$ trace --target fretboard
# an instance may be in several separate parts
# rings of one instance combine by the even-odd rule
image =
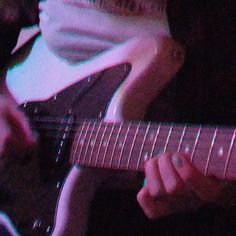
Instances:
[[[206,175],[211,175],[221,179],[236,180],[236,147],[235,143],[236,129],[226,127],[200,126],[184,126],[173,124],[167,125],[167,124],[127,122],[115,124],[111,124],[100,121],[87,121],[81,123],[76,133],[71,152],[71,164],[77,163],[84,166],[103,168],[138,171],[143,171],[145,161],[156,156],[162,152],[178,152],[188,154],[191,161],[196,168]]]

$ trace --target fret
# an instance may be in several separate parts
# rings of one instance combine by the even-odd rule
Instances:
[[[172,133],[173,128],[173,124],[171,124],[168,134],[165,145],[163,151],[165,153],[166,153],[169,142],[170,141],[170,137]]]
[[[199,142],[200,135],[202,130],[202,126],[200,126],[197,133],[196,138],[194,143],[192,152],[190,158],[191,162],[193,162],[194,156],[198,142]]]
[[[106,157],[109,145],[110,145],[111,138],[114,130],[115,124],[112,124],[112,127],[108,137],[107,145],[104,153],[102,162],[101,166],[104,167]]]
[[[118,140],[120,136],[122,128],[123,128],[123,121],[119,126],[119,127],[115,140],[112,151],[111,156],[110,162],[109,165],[110,169],[112,166],[113,161],[116,147],[117,147]]]
[[[92,121],[89,121],[84,135],[83,135],[81,140],[80,141],[81,148],[79,153],[79,157],[84,158],[82,159],[84,160],[80,160],[82,161],[82,166],[85,162],[85,158],[82,157],[85,157],[82,155],[85,145],[84,145],[86,142],[86,140],[89,128],[90,128],[91,122]]]
[[[236,138],[236,131],[230,128],[208,127],[197,126],[189,127],[186,124],[182,127],[180,126],[156,124],[149,123],[145,124],[140,122],[135,124],[126,122],[119,124],[111,124],[100,122],[95,124],[91,121],[82,123],[76,134],[72,149],[71,162],[94,167],[101,167],[118,169],[143,171],[144,162],[156,155],[160,150],[171,152],[184,152],[188,154],[194,166],[204,174],[231,180],[236,179],[236,157],[233,156],[236,150],[235,140]]]
[[[86,142],[87,134],[91,124],[91,121],[86,121],[86,129],[84,133],[81,138],[80,143],[81,147],[82,145],[83,147]]]
[[[205,170],[208,169],[208,161],[209,157],[208,157],[210,152],[209,152],[216,129],[215,127],[202,127],[201,130],[200,135],[197,142],[197,146],[194,151],[194,157],[192,162],[198,170],[204,174],[205,174]]]
[[[121,162],[121,161],[123,154],[126,142],[128,135],[130,129],[131,123],[129,123],[127,130],[125,134],[125,137],[122,144],[121,150],[118,161],[118,168],[120,168]]]
[[[154,152],[157,142],[158,137],[160,133],[161,125],[160,123],[157,130],[154,140],[154,141],[152,145],[150,156],[150,158],[152,158],[154,153]]]
[[[99,156],[102,145],[103,140],[108,126],[108,123],[103,123],[104,125],[104,127],[100,140],[97,153],[95,160],[95,167],[99,165],[98,164]]]
[[[229,150],[226,158],[226,161],[224,169],[223,178],[226,179],[226,177],[229,165],[230,159],[232,152],[235,141],[236,135],[236,129],[235,129],[231,139]]]
[[[83,122],[82,128],[80,130],[79,137],[76,137],[76,144],[74,150],[74,154],[72,160],[74,162],[78,157],[78,161],[80,161],[80,155],[77,155],[77,158],[76,157],[77,151],[79,146],[80,140],[82,136],[82,134],[84,130],[85,126],[85,122]]]
[[[186,124],[183,129],[182,133],[179,144],[177,150],[178,154],[180,151],[181,147],[184,137],[186,130]]]
[[[167,147],[166,152],[171,153],[173,153],[180,152],[183,142],[185,136],[186,128],[176,125],[173,125],[173,127],[171,131],[170,132],[170,128],[168,131],[168,136],[170,137],[166,139],[169,139]],[[172,134],[170,135],[169,135],[170,133]]]
[[[86,143],[86,140],[88,133],[91,123],[91,121],[89,121],[88,124],[87,128],[83,137],[82,138],[81,142],[80,143],[81,147],[80,151],[79,156],[84,159],[82,162],[83,165],[85,162],[85,158],[82,154],[85,146],[84,144]]]
[[[85,151],[83,155],[84,159],[83,163],[87,162],[86,161],[86,159],[89,147],[91,143],[91,140],[93,133],[96,123],[97,122],[93,122],[91,130],[89,136],[88,134],[88,139],[87,144],[85,148]]]
[[[137,138],[137,136],[140,126],[140,122],[139,122],[136,128],[136,129],[133,140],[131,146],[128,157],[128,159],[126,167],[128,170],[129,168],[131,157],[133,150],[135,142]]]
[[[135,169],[138,170],[139,168],[139,167],[141,160],[142,153],[144,148],[144,145],[146,141],[147,137],[150,127],[151,123],[149,122],[146,129],[143,140],[141,146],[139,153],[137,164]]]
[[[231,129],[227,128],[219,128],[218,130],[216,139],[212,150],[211,157],[208,170],[208,175],[212,176],[212,175],[218,178],[223,178],[224,169],[227,157],[227,153],[230,148],[231,139],[232,139],[233,132]]]
[[[88,164],[91,165],[92,159],[94,152],[94,151],[97,141],[100,130],[103,123],[102,121],[98,123],[100,124],[99,125],[94,139],[94,146],[92,148],[92,150],[91,150],[89,159]]]
[[[218,130],[218,126],[215,130],[212,140],[208,154],[207,158],[206,167],[205,165],[204,175],[207,176],[208,168],[209,168],[209,164],[213,148],[213,147],[215,143],[216,138]]]
[[[219,146],[218,152],[218,156],[221,157],[224,155],[224,147],[222,145],[220,148]]]

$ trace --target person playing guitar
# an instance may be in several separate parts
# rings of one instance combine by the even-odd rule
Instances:
[[[55,61],[59,58],[65,68],[83,68],[81,78],[86,75],[96,78],[111,77],[117,77],[125,71],[124,80],[118,83],[118,88],[115,92],[103,117],[106,123],[118,123],[124,120],[144,120],[145,113],[152,101],[162,94],[180,69],[184,61],[184,50],[172,37],[166,11],[168,4],[174,4],[162,0],[134,1],[120,1],[98,0],[94,1],[76,0],[47,0],[39,3],[39,25],[41,33],[35,44],[42,48],[46,48],[50,59]],[[137,200],[146,216],[150,219],[157,219],[181,212],[192,211],[207,203],[221,203],[225,189],[221,181],[200,172],[192,163],[188,152],[166,152],[165,148],[153,158],[146,158],[144,170],[146,179],[145,183],[137,193]],[[90,168],[74,165],[70,171],[61,192],[56,215],[56,223],[51,235],[85,235],[89,214],[90,204],[98,187],[111,178],[117,180],[117,175],[126,180],[127,176],[113,171],[95,170]],[[0,98],[0,126],[1,130],[0,145],[0,152],[2,157],[12,155],[11,146],[14,142],[15,152],[21,152],[35,145],[35,139],[30,128],[24,116],[16,107],[27,101],[36,101],[26,90],[23,95],[18,87],[11,84],[11,74],[7,77],[3,69],[0,76],[8,82],[2,84],[2,94]],[[48,99],[65,90],[76,82],[82,82],[76,72],[76,81],[71,84],[72,79],[67,83],[65,78],[58,78],[57,87],[39,74],[40,83],[47,85],[45,89],[34,94],[38,100]],[[18,5],[13,1],[4,1],[0,9],[14,9],[28,12],[29,6],[20,6],[21,1],[17,1]],[[16,24],[8,17],[3,19],[1,14],[1,23],[5,28],[9,21],[17,35],[18,29],[29,23]],[[13,40],[8,49],[2,62],[2,69],[4,63],[13,47],[15,41]],[[30,23],[37,22],[37,14],[33,14]],[[131,183],[137,177],[132,174],[128,178]],[[115,68],[123,63],[117,73]],[[20,18],[16,16],[17,22],[23,22]],[[31,81],[38,80],[36,75]],[[132,67],[127,71],[127,64]],[[37,4],[33,1],[28,2],[32,4]],[[24,88],[28,86],[26,81]]]

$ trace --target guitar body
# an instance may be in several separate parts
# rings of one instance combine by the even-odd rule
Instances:
[[[5,170],[1,178],[1,191],[3,196],[0,204],[1,210],[8,214],[22,235],[78,235],[83,234],[86,227],[89,205],[94,195],[95,190],[108,175],[100,171],[70,167],[69,162],[70,147],[76,130],[74,120],[80,118],[102,118],[108,122],[119,122],[126,119],[142,119],[147,106],[160,90],[174,75],[182,64],[184,59],[176,60],[172,58],[173,50],[181,50],[179,46],[166,36],[160,36],[160,41],[149,39],[146,43],[141,39],[143,45],[137,50],[137,45],[140,45],[140,40],[134,40],[118,47],[114,50],[108,51],[106,55],[92,61],[90,67],[86,65],[79,65],[77,69],[73,66],[63,65],[45,48],[39,36],[35,41],[29,55],[24,58],[18,58],[18,67],[13,67],[9,69],[6,81],[8,89],[30,119],[32,126],[38,134],[38,151],[34,153],[23,163],[15,164]],[[41,76],[42,69],[51,64],[60,71],[48,70],[48,77]],[[41,56],[40,52],[47,55],[47,60],[40,61]],[[147,57],[140,57],[148,50]],[[31,65],[40,65],[37,70]],[[163,67],[167,61],[168,69]],[[84,181],[83,176],[88,176]],[[45,87],[40,87],[41,83]],[[86,191],[87,196],[83,196]]]
[[[100,82],[100,76],[94,76],[93,79],[83,81],[73,86],[58,94],[56,100],[54,97],[44,102],[38,103],[36,102],[27,104],[23,109],[27,115],[32,121],[32,126],[40,127],[35,129],[39,136],[39,152],[32,158],[22,165],[17,164],[6,170],[8,178],[1,178],[3,184],[1,186],[10,191],[14,199],[10,200],[6,202],[2,201],[2,210],[7,212],[10,217],[21,231],[22,235],[30,235],[30,230],[32,230],[32,235],[37,235],[37,230],[39,235],[43,235],[46,230],[53,225],[55,210],[59,194],[65,178],[70,167],[68,158],[70,150],[68,148],[71,140],[67,141],[63,141],[63,136],[65,132],[65,124],[53,126],[53,123],[41,124],[34,123],[34,119],[41,116],[55,117],[67,120],[75,118],[97,118],[104,114],[111,95],[119,84],[111,84],[108,77],[104,76]],[[105,85],[110,88],[110,92],[103,94]],[[122,80],[127,72],[124,72],[120,80]],[[69,129],[73,129],[73,124],[69,124]],[[73,135],[73,131],[69,131],[67,135]],[[117,71],[125,66],[118,66]],[[91,109],[88,109],[88,104],[91,104]],[[101,101],[97,103],[96,97]],[[88,91],[93,95],[88,96]],[[48,127],[44,131],[43,126]],[[74,104],[80,104],[75,107]],[[64,142],[61,148],[61,142]],[[49,134],[53,137],[48,137]],[[57,153],[61,150],[60,154]]]

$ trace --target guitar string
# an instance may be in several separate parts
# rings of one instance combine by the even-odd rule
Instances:
[[[185,124],[181,135],[180,141],[178,146],[177,151],[178,153],[180,151],[181,147],[184,137],[186,130],[186,126]]]
[[[196,131],[202,127],[204,130],[205,134],[210,134],[215,131],[214,130],[218,128],[218,126],[215,127],[211,126],[205,126],[199,125],[198,127],[194,126],[191,126],[191,123],[190,125],[186,127],[191,130],[186,131],[191,134],[191,133],[195,133]],[[33,125],[33,128],[41,130],[50,131],[58,131],[61,126],[59,128],[55,125],[58,125],[59,127],[59,123],[51,125],[50,126],[50,122],[48,122],[48,125],[44,123],[42,124],[44,125]],[[70,125],[78,127],[75,127],[71,128],[71,131],[76,131],[81,126],[79,125],[85,124],[89,122],[92,122],[99,123],[99,120],[89,120],[91,121],[74,122]],[[163,123],[153,123],[150,127],[154,129],[157,128],[159,124],[160,125],[164,128],[169,129],[170,127],[171,126]],[[232,131],[236,128],[229,128],[231,127],[226,128],[222,127],[221,129],[219,126],[219,130],[221,131],[221,134],[227,134],[230,132],[228,131]],[[124,122],[124,125],[129,125],[130,122],[132,126],[131,129],[136,129],[137,124],[136,123],[136,122],[129,121],[131,122],[126,121],[128,122]],[[141,124],[141,129],[146,129],[148,122],[143,122],[143,124]],[[179,126],[182,125],[177,123],[174,127],[175,128],[184,129],[184,126]],[[117,127],[122,123],[115,123],[117,125]],[[65,121],[64,125],[66,126],[67,123]],[[178,132],[178,130],[174,130],[174,132]],[[107,122],[103,122],[105,126],[106,123]],[[114,123],[110,123],[110,125],[113,124],[115,124]],[[183,130],[179,131],[182,132],[182,131]]]
[[[208,168],[210,159],[209,160],[209,156],[211,155],[213,146],[215,144],[212,144],[211,149],[211,151],[209,151],[208,147],[206,150],[211,154],[207,154],[209,155],[208,156],[207,160],[208,158],[207,164],[205,168],[205,169]],[[213,137],[212,143],[215,143],[215,140],[217,132],[215,130],[215,133]],[[135,140],[133,140],[131,146],[132,144],[132,149],[130,150],[133,150]],[[131,156],[131,154],[130,154],[128,159],[128,163],[129,163]],[[104,166],[104,163],[105,159],[103,159],[102,166]],[[123,151],[121,151],[121,155],[123,156]],[[107,152],[107,148],[109,147],[106,147],[106,151],[105,153]],[[126,168],[127,170],[129,166],[127,166]],[[198,136],[199,137],[198,135],[196,139],[198,140]],[[193,149],[193,153],[195,150],[196,149]],[[125,135],[126,136],[125,139],[128,137]],[[114,152],[114,148],[113,146],[113,150]],[[207,174],[206,172],[205,174]]]
[[[123,126],[123,122],[122,122],[118,130],[115,141],[113,147],[111,155],[110,164],[109,163],[110,169],[112,167],[112,163],[113,163],[114,156],[118,141],[120,137],[121,131]]]
[[[131,159],[131,155],[132,155],[135,143],[138,135],[140,124],[140,122],[139,122],[137,127],[136,128],[136,129],[133,140],[132,141],[130,151],[128,157],[127,168],[127,170],[130,164]]]
[[[53,130],[57,131],[59,129],[57,125],[61,127],[62,126],[64,122],[65,127],[67,125],[67,121],[61,122],[61,120],[55,119],[49,121],[48,119],[42,120],[44,119],[40,120],[36,119],[37,120],[32,120],[33,123],[42,123],[42,125],[37,124],[36,129],[45,130]],[[222,126],[223,127],[207,125],[203,126],[204,125],[198,125],[190,124],[187,126],[185,123],[184,127],[186,125],[186,128],[192,129],[196,129],[203,128],[206,134],[210,134],[213,129],[214,130],[218,128],[224,133],[227,134],[229,130],[233,130],[235,128],[230,127],[226,127]],[[96,122],[97,123],[103,121],[100,119],[83,119],[79,120],[76,120],[72,122],[71,123],[72,126],[78,126],[84,123],[92,122]],[[154,127],[159,125],[159,123],[163,127],[168,129],[171,125],[174,125],[174,128],[182,128],[181,124],[176,123],[176,126],[172,123],[168,124],[169,123],[163,123],[153,122],[153,124],[151,124],[151,128],[155,128]],[[138,122],[134,121],[124,121],[124,126],[125,124],[129,125],[130,122],[132,126],[131,129],[136,129],[135,125],[138,125]],[[141,124],[141,129],[143,125],[145,129],[149,122],[143,121],[143,124]],[[79,127],[71,128],[72,131],[76,131]],[[189,132],[193,132],[194,134],[195,131],[188,130],[188,134]],[[121,124],[116,122],[117,126]],[[209,133],[208,130],[209,129],[211,130]],[[106,123],[105,121],[104,124]],[[34,129],[34,124],[33,127]]]
[[[199,139],[197,138],[195,138],[199,136],[198,135],[195,137],[195,132],[194,132],[190,130],[188,133],[189,134],[194,134],[194,137],[190,137],[196,141],[197,140]],[[176,147],[175,143],[171,142],[170,147],[172,149]],[[210,149],[207,147],[205,148],[198,148],[198,150],[205,151]],[[229,145],[228,144],[228,142],[224,141],[226,142],[221,142],[221,146]],[[130,130],[135,129],[137,129],[137,127],[134,127],[130,126],[129,128]],[[193,148],[192,155],[195,151],[195,150],[196,142]],[[209,134],[208,133],[212,134],[212,132],[208,132],[206,128],[205,133],[205,134]],[[81,123],[82,122],[74,121],[76,122],[72,122],[75,124]],[[201,129],[201,125],[198,130],[198,134]],[[52,138],[56,136],[50,135],[46,135],[51,137],[52,137]],[[131,122],[127,122],[127,125],[133,123]],[[90,131],[88,127],[87,133],[91,132]],[[79,129],[74,129],[71,131],[75,131]],[[122,132],[120,135],[120,136],[122,140]],[[157,124],[153,125],[152,125],[151,129],[152,128]],[[47,121],[48,123],[52,123],[51,121]],[[54,125],[55,124],[55,120],[53,120]],[[206,140],[201,140],[201,142],[203,142]],[[71,140],[74,137],[70,137]],[[121,124],[118,124],[118,128],[119,126]],[[46,129],[48,130],[48,126]],[[56,129],[54,128],[54,130],[58,130]],[[137,139],[139,140],[139,136]],[[209,141],[207,138],[207,142]],[[134,126],[136,125],[134,124],[133,124]],[[89,146],[89,141],[88,144]],[[146,129],[146,126],[145,127]],[[45,130],[45,127],[44,128]]]
[[[98,149],[95,161],[95,162],[96,167],[99,159],[99,155],[102,144],[103,137],[104,137],[107,130],[107,128],[108,124],[106,124],[104,129],[102,133],[101,139],[99,143]]]
[[[95,128],[95,124],[96,125],[94,122],[93,124],[90,125],[92,125],[92,129],[90,133],[91,134],[88,134],[84,136],[87,137],[85,136],[89,135],[89,139],[86,146],[85,151],[83,155],[86,157],[89,150],[89,146],[91,142],[93,132]],[[90,128],[88,125],[88,130]],[[85,146],[84,144],[83,147]]]
[[[121,150],[118,161],[118,169],[120,166],[123,155],[124,150],[126,142],[128,137],[128,132],[129,134],[131,124],[130,123],[125,133],[124,141],[123,141],[122,145]]]
[[[98,143],[97,142],[98,137],[102,124],[102,122],[99,122],[99,126],[96,133],[94,140],[94,144]],[[89,165],[91,163],[93,154],[94,152],[95,145],[93,145],[93,147],[90,153],[89,160]]]
[[[91,128],[88,127],[91,125],[91,119],[88,123],[87,121],[88,126],[87,128],[85,137],[89,135],[89,140],[87,143],[86,150],[86,154],[87,152],[89,143],[90,143],[92,136]],[[128,132],[126,132],[125,137],[126,140],[127,138],[128,133],[131,129],[132,131],[131,123],[133,122],[127,122],[127,124],[129,127]],[[167,137],[168,142],[170,138],[170,134],[172,133],[172,127],[171,127],[167,136]],[[215,130],[214,136],[212,142],[215,143],[215,140],[217,133]],[[231,146],[230,148],[232,149],[234,142],[235,141],[231,139]],[[199,136],[198,134],[196,137],[195,143],[198,142]],[[120,160],[119,163],[119,167],[120,165],[121,159],[123,155],[123,152],[121,152]],[[137,134],[137,130],[139,130],[139,126],[137,127],[136,125],[135,129]],[[105,158],[103,158],[102,166],[103,166],[105,162]],[[108,124],[104,122],[105,128],[107,128]],[[92,128],[92,132],[94,130],[95,124],[93,124]],[[209,148],[205,148],[207,149],[201,149],[209,152]],[[86,161],[86,155],[85,154],[84,161],[84,165]],[[137,140],[133,141],[132,142],[132,147],[134,147],[134,142]],[[181,141],[182,143],[183,136],[184,136],[182,132]],[[74,160],[73,160],[74,162],[76,158],[77,160],[77,154],[76,157],[74,155]],[[121,128],[121,125],[118,125],[119,129]],[[128,161],[129,159],[130,161],[131,156],[130,154]],[[112,131],[114,129],[114,125],[116,124],[113,124],[113,128]],[[198,132],[199,134],[201,129],[199,129]],[[207,166],[208,169],[209,162],[209,160]],[[196,148],[193,148],[193,153],[195,149]],[[126,166],[127,169],[130,166]],[[100,122],[100,126],[102,123],[103,122]],[[185,130],[184,133],[186,132],[185,128],[183,129]],[[106,147],[106,151],[107,149],[109,147]],[[119,136],[123,136],[121,135],[119,134]],[[136,135],[134,136],[138,139],[136,136]],[[165,146],[166,148],[166,144],[165,142]],[[145,147],[147,146],[149,145],[145,145]],[[210,154],[212,151],[211,149]],[[160,133],[158,132],[157,132],[158,134]],[[176,145],[173,146],[176,147]],[[111,138],[111,133],[110,136]],[[78,139],[77,142],[79,141]],[[172,146],[171,144],[170,147]],[[82,148],[80,151],[81,152]],[[81,156],[80,154],[79,157]],[[208,157],[209,159],[209,154]],[[170,131],[171,129],[171,133]],[[194,146],[196,146],[195,144]],[[110,141],[110,138],[109,139]],[[153,149],[153,146],[152,147]],[[213,149],[213,146],[212,147]],[[133,148],[132,149],[133,151]],[[151,156],[150,157],[151,159]],[[137,168],[136,169],[137,171]]]
[[[233,147],[235,143],[236,135],[236,128],[234,132],[235,133],[233,133],[230,145],[229,150],[227,154],[226,161],[224,169],[223,177],[225,180],[226,176],[228,169],[231,156]]]
[[[193,137],[190,139],[186,139],[184,143],[187,144],[195,143],[193,145],[191,157],[191,161],[193,162],[193,155],[196,151],[196,146],[198,142],[199,142],[198,138],[193,138]],[[198,147],[198,151],[204,151],[209,150],[209,148],[211,141],[209,138],[203,138],[205,137],[201,138],[201,144],[203,143],[207,143],[206,144],[203,148],[200,144],[200,147]],[[224,147],[228,147],[231,140],[232,139],[226,140],[222,139],[224,140],[217,141],[216,144],[217,147],[223,147],[225,150],[226,148]],[[179,149],[175,148],[178,146],[178,140],[174,141],[172,140],[168,146],[169,146],[167,151],[170,150],[176,150],[177,153]],[[125,134],[121,132],[119,136],[119,140],[124,140],[125,136]],[[166,136],[159,135],[159,140],[163,140],[166,139]],[[142,142],[144,136],[140,135],[137,140],[139,141],[141,140]],[[66,138],[68,139],[66,140],[74,140],[74,136],[70,136]],[[50,135],[46,135],[46,137],[50,138],[54,138],[57,136]],[[146,145],[145,146],[145,147],[149,147],[153,144],[151,143]],[[105,140],[105,139],[104,135],[100,141]],[[152,148],[152,149],[157,146],[155,144]],[[198,140],[197,142],[194,142],[194,140]],[[159,149],[162,145],[159,143],[158,143],[160,145]],[[127,142],[127,145],[129,145],[129,142]],[[82,140],[77,140],[78,142]],[[199,135],[195,136],[198,137],[198,136]],[[189,149],[191,146],[190,144],[190,146]],[[88,132],[87,134],[89,134]],[[181,149],[180,151],[182,151]]]
[[[77,152],[78,146],[79,148],[79,142],[82,135],[85,124],[83,124],[82,127],[83,128],[79,130],[81,130],[77,139],[76,142],[74,149],[74,154],[72,160],[75,160],[76,159],[76,155],[75,155]]]
[[[106,148],[103,156],[102,162],[102,166],[103,166],[105,161],[108,149],[109,145],[110,144],[112,135],[114,128],[115,125],[113,124],[110,133],[109,131],[109,136],[107,142]]]
[[[204,173],[206,176],[208,171],[210,160],[211,160],[213,148],[216,140],[218,129],[217,127],[216,129],[213,136],[212,141],[210,145],[209,154],[208,152],[207,160],[204,172]]]
[[[86,140],[81,141],[83,142],[82,148],[80,150],[79,155],[80,157],[83,151],[84,146],[85,148],[84,141]],[[86,129],[84,137],[86,137],[88,132],[88,130],[91,124],[91,121],[88,125],[88,127]],[[78,141],[79,141],[79,140],[78,139]]]
[[[198,132],[194,143],[193,150],[190,157],[191,162],[193,162],[195,151],[199,141],[202,129],[202,126],[200,126],[198,130]]]
[[[153,153],[152,153],[153,155],[149,155],[149,156],[153,156],[154,155],[155,149],[159,143],[158,143],[155,145],[154,146],[151,142],[149,145],[149,143],[144,146],[144,149],[146,152],[145,148],[146,149],[150,150],[153,146],[154,148]],[[205,152],[207,155],[209,151],[209,147],[199,147],[197,150],[201,153]],[[170,150],[176,150],[177,152],[177,145],[173,144],[169,144],[169,149],[165,152],[168,152]],[[111,147],[115,146],[115,142],[110,144]],[[126,146],[131,146],[131,143],[127,143],[126,141]],[[158,147],[161,148],[159,147],[165,146],[160,144]],[[139,148],[134,149],[139,151],[140,148]],[[94,148],[94,146],[93,144],[94,149],[96,147],[97,147],[96,143]],[[196,153],[196,149],[192,149],[195,150],[195,154]],[[180,153],[183,150],[179,150]],[[85,142],[88,144],[89,144],[89,142]],[[103,139],[99,140],[102,141],[102,140]],[[178,142],[175,143],[178,144]],[[106,146],[105,146],[106,148],[108,147]],[[81,146],[82,148],[82,145]]]
[[[207,141],[208,137],[207,136],[211,135],[215,132],[214,131],[213,127],[211,131],[205,130],[201,126],[197,129],[199,130],[191,130],[185,132],[189,135],[188,140],[190,141],[195,140],[195,138],[200,129],[205,134],[205,136],[201,138],[205,138]],[[39,126],[38,131],[46,131],[50,132],[46,134],[47,137],[56,138],[57,138],[57,134],[53,132],[56,132],[60,129],[44,127],[40,127]],[[227,131],[221,130],[224,131],[217,135],[218,136],[225,136],[224,138],[228,138],[224,135],[229,135],[230,133],[229,131],[232,131],[233,133],[233,129],[228,131],[226,130]],[[151,125],[150,132],[153,132],[157,130],[158,129],[158,125],[156,124],[157,127],[152,127]],[[171,133],[174,133],[175,136],[181,133],[183,131],[179,130],[175,130]],[[78,128],[71,128],[70,131],[73,132],[77,131],[80,129]],[[167,132],[168,134],[167,130],[165,130],[161,132],[162,137],[163,135],[164,137]],[[132,131],[136,130],[136,126],[131,126],[130,129],[130,131]],[[223,143],[227,143],[229,141],[226,139],[222,140],[226,142]],[[146,129],[146,125],[145,127],[141,127],[141,129]],[[120,123],[119,123],[116,128],[119,128]],[[124,130],[127,128],[123,127],[123,131]],[[91,131],[92,130],[88,130],[89,134]],[[69,139],[74,138],[70,136]],[[129,124],[130,123],[125,124],[128,126]],[[106,124],[107,123],[104,123],[104,127]],[[164,127],[163,125],[162,127]],[[189,128],[191,129],[191,127]]]
[[[137,171],[138,170],[140,162],[141,162],[141,158],[143,151],[144,146],[147,139],[147,136],[150,128],[151,122],[149,122],[147,126],[147,129],[146,129],[143,141],[141,145],[141,148],[139,152],[138,161],[136,167]]]
[[[163,151],[165,154],[170,140],[173,128],[173,123],[172,123],[169,129],[168,135],[166,141]]]

